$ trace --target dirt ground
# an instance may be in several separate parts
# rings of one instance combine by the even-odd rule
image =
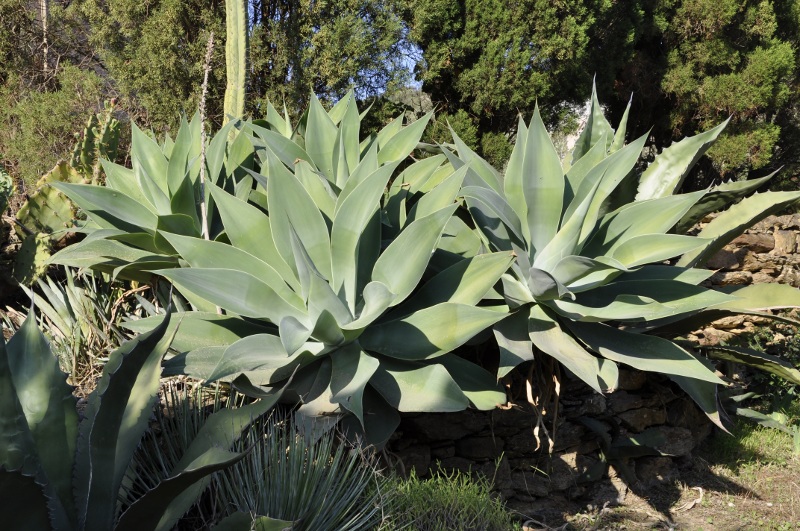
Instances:
[[[540,521],[526,523],[524,531],[613,530],[717,530],[728,531],[739,530],[800,531],[800,460],[790,436],[776,431],[759,428],[744,428],[733,435],[715,434],[678,470],[661,480],[656,479],[647,485],[629,486],[621,481],[615,482],[619,503],[606,503],[604,507],[576,507],[566,504],[560,515],[552,512]]]

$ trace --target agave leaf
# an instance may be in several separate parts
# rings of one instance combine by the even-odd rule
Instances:
[[[445,367],[438,364],[428,365],[390,360],[383,360],[369,382],[383,397],[389,405],[402,412],[443,412],[462,411],[468,407],[469,401]]]
[[[572,321],[587,322],[622,321],[650,321],[668,316],[675,315],[676,310],[648,297],[637,295],[622,294],[617,296],[609,303],[601,307],[594,307],[569,301],[559,300],[553,300],[548,302],[547,306],[551,308],[556,312]]]
[[[72,393],[72,387],[66,383],[67,375],[60,371],[57,360],[52,354],[45,338],[37,326],[34,312],[30,311],[22,326],[9,341],[5,348],[8,365],[15,390],[42,470],[55,491],[61,503],[70,514],[74,514],[75,510],[72,501],[72,473],[77,442],[78,426],[78,417],[75,407],[77,402]]]
[[[376,145],[381,149],[396,135],[403,129],[403,114],[393,119],[378,132],[374,144]]]
[[[42,487],[37,483],[35,478],[18,470],[10,470],[0,467],[0,496],[6,508],[3,512],[3,526],[10,530],[41,530],[54,529],[58,531],[71,528],[68,523],[66,527],[54,526],[48,515],[47,499]]]
[[[170,211],[187,216],[191,219],[192,232],[201,233],[201,225],[197,210],[197,202],[195,196],[195,189],[194,184],[188,177],[181,182],[179,187],[170,200]]]
[[[466,200],[471,212],[474,209],[478,209],[484,219],[489,220],[497,219],[506,227],[511,231],[510,235],[514,237],[513,241],[519,245],[523,245],[524,225],[515,214],[515,212],[505,198],[495,192],[486,188],[471,186],[467,186],[461,189],[461,194]],[[495,226],[497,222],[492,222],[491,228]]]
[[[270,176],[267,187],[272,235],[277,249],[286,262],[292,265],[296,258],[293,253],[291,232],[294,230],[311,258],[318,271],[327,279],[331,279],[331,245],[327,226],[319,210],[304,188],[290,172],[277,159],[270,157]]]
[[[352,413],[364,427],[363,393],[367,384],[380,365],[379,361],[362,350],[358,344],[352,343],[337,351],[332,357],[332,372],[330,384],[331,394],[331,401],[338,404]]]
[[[272,231],[269,217],[257,208],[231,195],[216,187],[212,186],[209,188],[221,217],[228,237],[234,246],[258,258],[276,270],[285,281],[296,292],[300,292],[300,285],[295,273],[279,253],[271,236]]]
[[[778,170],[762,178],[744,181],[730,181],[711,188],[684,216],[675,227],[676,232],[684,233],[690,229],[709,213],[718,212],[728,205],[737,201],[746,195],[758,189],[773,177]]]
[[[602,257],[599,259],[593,259],[582,256],[572,255],[568,255],[561,259],[552,270],[552,277],[572,291],[572,283],[581,286],[585,283],[579,281],[590,275],[594,275],[601,273],[605,277],[629,271],[624,265],[613,259]]]
[[[695,357],[681,347],[669,340],[643,334],[634,334],[615,327],[597,323],[586,323],[570,322],[568,326],[575,336],[599,354],[618,363],[623,363],[639,370],[702,380],[716,384],[723,383],[717,376]]]
[[[167,512],[170,503],[193,486],[197,482],[215,472],[227,468],[240,461],[245,457],[247,453],[235,453],[219,448],[210,448],[186,467],[182,472],[163,480],[154,488],[138,499],[126,510],[122,513],[114,531],[137,531],[143,529],[166,530],[171,529],[171,522],[178,519],[182,514],[172,515]],[[163,517],[169,523],[169,527],[159,524]]]
[[[282,367],[290,361],[290,357],[284,348],[280,338],[271,334],[259,334],[240,339],[224,349],[217,348],[191,352],[187,357],[186,372],[193,377],[202,379],[209,383],[240,373],[262,369],[272,369]],[[204,353],[209,355],[201,357]]]
[[[646,280],[650,281],[661,280],[674,280],[694,285],[697,285],[711,277],[715,273],[711,270],[687,268],[669,265],[646,265],[636,270],[627,272],[623,275],[617,278],[618,281],[633,281]]]
[[[705,192],[701,191],[693,193],[667,197],[628,204],[605,216],[592,237],[584,247],[582,253],[588,256],[601,256],[610,254],[615,249],[633,237],[651,234],[663,234],[669,231],[681,218],[702,196]]]
[[[357,319],[349,323],[343,324],[342,329],[348,331],[357,331],[364,328],[373,322],[385,312],[389,308],[396,297],[396,295],[389,290],[387,286],[379,282],[374,281],[368,283],[362,292],[364,304]]]
[[[94,220],[99,224],[105,222],[113,228],[117,228],[129,232],[139,232],[143,230],[150,233],[155,231],[157,224],[157,218],[150,210],[143,206],[134,199],[120,192],[105,187],[90,185],[54,182],[50,184],[64,193],[84,210]]]
[[[701,266],[717,252],[752,225],[772,214],[780,211],[800,200],[800,192],[767,192],[751,196],[732,206],[712,220],[696,236],[710,240],[704,247],[687,253],[679,260],[677,265],[693,267]]]
[[[604,151],[608,149],[614,134],[614,131],[605,117],[601,106],[597,98],[596,87],[593,80],[593,85],[590,108],[590,113],[586,123],[573,149],[571,163],[573,166],[602,139],[605,138]]]
[[[561,329],[561,325],[546,313],[540,305],[535,305],[530,308],[528,323],[528,332],[530,339],[538,349],[556,359],[575,375],[599,393],[616,387],[617,381],[616,373],[603,365],[615,365],[612,361],[601,360],[589,353],[571,336]],[[606,380],[604,375],[610,375]]]
[[[342,101],[347,101],[346,108],[340,123],[340,129],[342,137],[343,149],[348,169],[350,174],[357,167],[360,161],[360,148],[359,144],[360,128],[361,119],[358,111],[354,94],[352,89]]]
[[[477,365],[451,353],[437,358],[436,362],[446,368],[465,396],[469,399],[473,406],[480,410],[491,410],[507,402],[506,394],[502,387],[497,383],[497,379],[487,371]]]
[[[522,363],[534,359],[533,348],[528,332],[528,311],[517,311],[495,324],[493,331],[500,350],[500,359],[497,378],[505,377],[513,368]]]
[[[608,156],[604,141],[598,141],[576,162],[573,163],[571,167],[565,169],[566,173],[565,175],[568,185],[565,191],[565,203],[569,204],[574,198],[586,176],[593,170]],[[605,165],[597,169],[601,169],[600,174],[604,171]],[[562,218],[567,219],[569,215],[565,214]],[[566,163],[566,157],[563,162]]]
[[[380,146],[378,153],[378,161],[380,165],[385,164],[406,159],[411,152],[415,149],[433,113],[429,113],[400,130]]]
[[[530,267],[528,275],[528,286],[532,295],[536,301],[541,301],[554,300],[566,298],[570,298],[574,299],[574,294],[558,281],[548,272],[534,267]]]
[[[302,185],[319,209],[329,220],[333,219],[335,212],[337,197],[336,187],[323,176],[313,169],[311,165],[304,161],[299,161],[295,166],[295,176]]]
[[[220,264],[228,264],[234,266],[237,270],[251,275],[256,278],[261,280],[276,292],[284,301],[300,310],[306,308],[303,300],[292,290],[288,287],[279,273],[268,264],[248,253],[233,246],[213,241],[167,233],[161,234],[189,264],[192,268],[211,268]]]
[[[688,173],[694,165],[709,148],[729,122],[729,118],[715,128],[695,136],[685,138],[667,148],[660,154],[656,158],[642,174],[636,196],[636,201],[669,196],[679,189]]]
[[[717,384],[712,383],[707,381],[683,376],[671,375],[670,378],[680,386],[695,402],[712,422],[724,432],[729,433],[723,423],[723,418],[728,419],[724,413],[724,409],[720,406],[717,389]]]
[[[247,122],[246,127],[254,132],[258,137],[251,137],[251,142],[256,149],[263,148],[270,150],[276,156],[287,166],[291,167],[299,161],[304,161],[314,167],[314,162],[307,152],[300,146],[289,138],[280,133],[265,128],[249,122]],[[266,153],[259,153],[262,163],[267,160]]]
[[[720,289],[722,291],[736,298],[716,305],[712,309],[747,310],[769,310],[785,308],[795,308],[800,307],[800,291],[795,287],[783,284],[773,283],[769,284],[760,284],[741,287],[735,286]]]
[[[363,398],[364,414],[364,423],[363,427],[353,415],[344,416],[339,425],[350,440],[354,442],[361,441],[378,449],[383,448],[400,423],[400,416],[395,408],[389,405],[373,386],[369,385],[365,390]]]
[[[560,221],[565,187],[565,181],[560,160],[542,120],[537,106],[534,111],[527,137],[525,157],[522,168],[523,174],[522,190],[527,207],[527,223],[530,236],[528,250],[532,261],[555,236]]]
[[[386,249],[375,262],[372,273],[372,280],[380,282],[387,286],[390,291],[397,294],[393,304],[397,304],[409,296],[421,278],[445,226],[457,206],[453,204],[434,213],[416,220],[407,226],[401,233]]]
[[[779,357],[770,355],[750,348],[718,345],[715,345],[703,348],[704,352],[714,359],[744,364],[775,375],[780,377],[788,382],[796,385],[800,385],[800,371],[787,361]]]
[[[657,263],[681,255],[708,244],[709,240],[700,237],[671,234],[651,234],[647,235],[634,236],[615,248],[611,255],[615,259],[629,268],[652,263]]]
[[[357,247],[360,239],[368,223],[380,206],[380,201],[389,178],[390,174],[384,172],[376,171],[359,184],[341,204],[336,213],[331,232],[331,260],[332,276],[331,287],[338,292],[343,286],[346,299],[350,307],[351,311],[355,311],[358,270],[369,265],[357,263]]]
[[[472,169],[491,189],[498,193],[502,193],[503,188],[501,175],[486,161],[469,148],[458,136],[454,130],[448,125],[450,131],[460,159],[467,163],[466,165]]]
[[[632,93],[631,96],[618,126],[611,146],[609,149],[609,153],[614,153],[624,146],[627,122],[632,102]]]
[[[516,141],[506,168],[504,182],[504,195],[517,216],[519,220],[527,220],[528,207],[523,190],[523,183],[525,176],[523,165],[525,161],[528,129],[520,115],[518,122]],[[523,235],[525,241],[530,241],[529,227],[525,222],[522,227]]]
[[[194,142],[199,143],[199,138],[195,139],[192,138],[192,131],[186,119],[186,115],[182,115],[178,132],[173,149],[169,157],[167,172],[167,187],[171,196],[177,193],[187,181],[191,183],[191,180],[188,175],[191,164],[190,161],[190,155]]]
[[[150,210],[153,214],[157,214],[156,208],[145,195],[139,187],[136,180],[133,170],[106,160],[100,160],[106,177],[106,187],[121,192],[133,199],[141,205]]]
[[[169,189],[167,181],[168,171],[168,162],[157,143],[151,138],[140,130],[135,123],[131,123],[131,131],[132,135],[131,144],[131,159],[133,168],[135,173],[141,172],[142,177],[155,184],[166,198],[168,195]],[[158,208],[157,202],[152,203]],[[164,213],[161,209],[159,207],[159,212]]]
[[[312,331],[308,329],[305,325],[293,317],[287,317],[282,319],[279,325],[279,330],[280,340],[286,353],[290,355],[294,354],[310,337]]]
[[[451,351],[464,343],[486,328],[501,320],[507,314],[503,312],[462,304],[446,302],[413,313],[403,318],[368,327],[360,336],[359,341],[365,350],[377,352],[393,358],[408,360],[420,360],[436,357]]]
[[[476,305],[507,270],[513,259],[513,255],[509,252],[498,252],[467,258],[442,271],[428,281],[412,296],[387,315],[387,319],[398,317],[444,302],[448,302],[472,305]]]
[[[147,427],[152,409],[157,399],[161,369],[160,364],[170,345],[172,337],[166,334],[171,316],[167,314],[160,325],[152,331],[126,343],[111,354],[87,411],[85,426],[81,426],[81,436],[76,459],[76,499],[83,503],[78,508],[80,526],[90,529],[112,529],[119,490],[129,463]]]
[[[308,112],[308,119],[305,136],[306,151],[317,167],[330,181],[334,181],[333,153],[338,129],[316,97],[312,92]]]
[[[285,301],[268,285],[249,274],[238,270],[210,268],[180,268],[153,271],[154,274],[163,276],[171,281],[181,290],[195,295],[215,305],[243,316],[267,319],[276,324],[286,315],[302,320],[306,314]]]
[[[465,176],[470,167],[465,165],[419,199],[409,213],[406,224],[420,217],[423,217],[452,204],[458,195]]]

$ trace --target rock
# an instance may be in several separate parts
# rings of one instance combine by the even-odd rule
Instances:
[[[748,232],[739,236],[732,241],[730,245],[740,247],[744,247],[755,253],[768,252],[775,248],[775,239],[771,234],[765,233],[756,233]]]
[[[468,459],[456,456],[443,459],[437,462],[438,467],[447,472],[451,472],[455,470],[466,473],[471,473],[475,465],[474,462]]]
[[[455,446],[452,444],[446,444],[446,445],[435,447],[431,447],[431,457],[435,459],[442,459],[455,456]]]
[[[541,474],[531,471],[516,471],[511,473],[511,486],[517,494],[517,498],[526,496],[535,498],[548,496],[551,490],[549,478]]]
[[[740,258],[734,251],[722,249],[709,259],[706,266],[710,269],[721,270],[731,270],[738,269],[741,265]]]
[[[641,408],[623,412],[618,415],[620,421],[630,429],[636,432],[640,432],[651,426],[662,424],[666,421],[666,413],[664,409]]]
[[[418,477],[426,477],[431,463],[431,453],[430,448],[426,445],[415,445],[396,452],[396,454],[401,460],[404,466],[406,473],[410,474],[413,469]]]
[[[616,391],[609,396],[608,403],[609,409],[615,413],[621,413],[633,409],[644,407],[644,401],[642,396],[635,394],[631,394],[625,391]]]
[[[562,421],[558,427],[555,437],[554,451],[559,452],[575,447],[581,444],[583,435],[585,434],[586,429],[577,424],[570,422]]]
[[[636,461],[636,474],[638,479],[645,487],[649,487],[674,480],[679,475],[677,469],[673,464],[673,460],[667,457],[644,457]]]
[[[493,462],[487,462],[477,468],[477,473],[486,478],[492,487],[492,490],[507,490],[513,488],[513,483],[511,477],[511,468],[508,459],[503,458],[499,463]]]
[[[797,251],[797,235],[795,232],[787,230],[776,230],[774,233],[774,248],[771,253],[782,255],[785,255],[793,253]]]
[[[620,368],[619,371],[618,385],[617,390],[633,391],[641,389],[647,381],[647,376],[645,372]]]
[[[470,459],[494,459],[500,455],[504,447],[504,440],[498,437],[482,436],[480,437],[467,437],[456,441],[455,445],[456,451],[456,455],[462,457]]]
[[[730,272],[716,272],[710,279],[712,284],[721,285],[749,285],[752,281],[752,274],[748,271],[732,271]]]
[[[403,431],[423,441],[452,440],[457,440],[472,434],[478,433],[489,425],[488,416],[472,409],[460,412],[450,413],[433,413],[423,414],[403,419]]]
[[[753,272],[752,281],[753,284],[758,284],[771,283],[776,281],[768,272],[764,271],[758,271],[754,273]]]

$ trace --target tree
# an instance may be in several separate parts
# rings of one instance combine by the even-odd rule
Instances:
[[[651,133],[662,146],[675,139],[705,130],[731,116],[731,122],[722,137],[708,153],[709,161],[703,167],[703,175],[695,180],[695,186],[705,186],[713,179],[723,177],[744,178],[750,170],[773,170],[780,163],[797,162],[798,148],[788,141],[793,131],[797,131],[798,85],[800,70],[797,63],[798,43],[800,36],[800,5],[794,0],[660,0],[656,2],[640,2],[644,16],[637,30],[633,57],[618,73],[616,114],[621,112],[623,102],[633,93],[635,105],[631,113],[632,128],[638,135],[645,132],[641,124],[656,124]]]

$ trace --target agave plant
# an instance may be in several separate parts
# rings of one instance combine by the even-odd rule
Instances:
[[[132,457],[148,425],[150,414],[158,396],[161,360],[173,338],[167,332],[170,320],[168,314],[155,329],[125,344],[112,354],[95,391],[90,395],[81,420],[72,391],[33,318],[29,317],[7,345],[0,339],[0,491],[3,501],[2,518],[9,529],[99,530],[114,529],[170,529],[210,482],[209,475],[240,460],[244,454],[227,450],[245,427],[273,406],[279,395],[269,396],[251,405],[210,418],[166,479],[138,499],[120,499],[122,485]]]
[[[757,312],[767,307],[800,306],[798,291],[788,286],[752,286],[720,292],[700,286],[713,272],[696,268],[751,224],[800,199],[800,192],[770,192],[752,196],[731,207],[696,235],[684,234],[700,217],[744,196],[765,182],[730,183],[693,193],[676,193],[689,170],[726,125],[681,141],[661,153],[640,175],[636,167],[647,135],[624,146],[625,118],[615,133],[606,120],[593,92],[591,114],[568,162],[560,160],[536,108],[529,126],[520,120],[516,145],[502,177],[455,137],[458,156],[442,148],[454,167],[469,165],[473,184],[462,187],[460,192],[486,246],[497,251],[513,251],[516,259],[502,279],[503,296],[513,313],[493,327],[500,350],[500,378],[525,361],[553,359],[600,393],[617,387],[618,363],[667,375],[680,385],[716,423],[720,423],[714,391],[721,382],[707,361],[685,346],[668,338],[730,313]],[[778,363],[758,356],[758,364],[769,370],[787,372]]]
[[[451,352],[504,316],[505,306],[483,307],[477,305],[511,263],[511,251],[463,257],[453,253],[444,271],[425,279],[430,259],[458,204],[454,202],[468,170],[438,169],[443,159],[416,162],[403,169],[403,180],[428,182],[429,191],[419,199],[392,210],[403,218],[396,223],[384,223],[383,191],[417,144],[429,116],[404,127],[400,118],[370,138],[360,139],[360,117],[352,94],[327,112],[314,97],[301,127],[295,128],[271,108],[266,123],[230,122],[244,132],[227,144],[215,144],[222,131],[210,142],[219,155],[209,158],[208,204],[213,206],[211,240],[200,239],[199,227],[187,212],[155,214],[145,194],[160,189],[162,174],[143,165],[141,154],[133,157],[135,177],[122,186],[109,171],[109,188],[68,185],[60,186],[98,225],[85,241],[56,255],[55,262],[95,267],[121,275],[151,273],[169,279],[197,309],[223,309],[228,315],[186,314],[185,326],[194,332],[186,352],[167,363],[168,370],[212,381],[246,372],[260,384],[277,385],[297,371],[291,390],[304,402],[299,412],[312,416],[348,413],[356,430],[366,432],[371,443],[385,442],[399,421],[396,411],[454,411],[473,405],[487,410],[504,401],[504,394],[491,374]],[[143,153],[143,141],[166,176],[166,190],[196,189],[184,157],[194,136],[181,131],[167,156],[148,138],[134,137],[133,153]],[[179,156],[178,173],[172,173],[173,157]],[[168,200],[169,209],[183,202],[175,198]],[[135,182],[156,184],[132,189]],[[170,179],[185,179],[170,186]],[[149,320],[137,326],[153,326]]]

